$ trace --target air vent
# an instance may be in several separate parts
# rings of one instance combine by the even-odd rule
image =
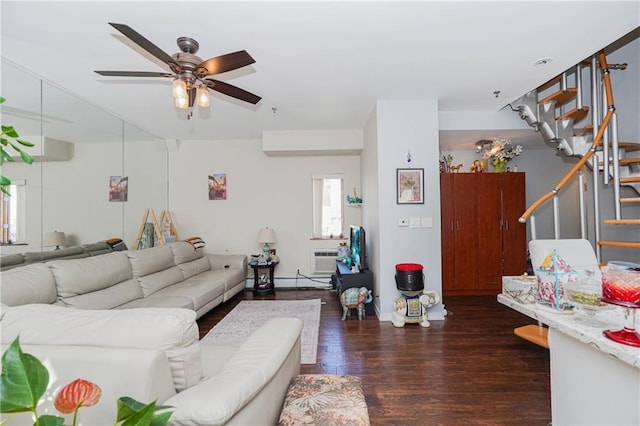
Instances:
[[[336,268],[336,262],[338,254],[336,249],[316,249],[312,251],[311,264],[311,269],[313,274],[330,274],[335,272]]]

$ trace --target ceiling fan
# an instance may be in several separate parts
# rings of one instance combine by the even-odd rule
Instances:
[[[113,27],[139,46],[169,66],[170,72],[118,71],[95,71],[98,75],[121,77],[161,77],[173,79],[173,95],[175,99],[175,106],[179,108],[192,108],[197,101],[198,106],[208,107],[210,101],[208,89],[210,89],[245,102],[256,104],[260,101],[261,97],[225,82],[206,77],[230,71],[252,64],[256,61],[244,50],[239,51],[211,58],[204,61],[196,55],[200,44],[194,39],[187,37],[181,37],[176,40],[181,51],[172,55],[168,54],[127,25],[114,23],[108,23]],[[188,118],[192,115],[190,110]]]

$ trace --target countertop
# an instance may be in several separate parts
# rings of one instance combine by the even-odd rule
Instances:
[[[538,304],[523,304],[504,294],[498,294],[498,302],[544,324],[624,362],[640,369],[640,349],[615,342],[607,338],[602,334],[605,329],[620,330],[626,322],[624,315],[624,309],[615,305],[609,309],[596,313],[596,318],[603,322],[602,327],[595,326],[586,324],[579,319],[585,314],[578,309],[567,312],[555,312],[552,308]],[[640,320],[640,311],[636,315]]]

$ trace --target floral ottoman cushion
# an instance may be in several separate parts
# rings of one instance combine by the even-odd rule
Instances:
[[[278,425],[282,426],[303,425],[337,425],[370,426],[367,407],[364,396],[361,379],[355,376],[347,375],[298,375],[292,381],[285,398],[284,405]]]

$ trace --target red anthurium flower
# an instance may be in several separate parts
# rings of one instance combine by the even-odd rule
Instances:
[[[78,407],[83,406],[89,407],[94,405],[99,401],[101,394],[101,388],[97,385],[91,382],[81,379],[76,379],[61,389],[55,400],[54,407],[60,412],[66,414],[74,412]]]

